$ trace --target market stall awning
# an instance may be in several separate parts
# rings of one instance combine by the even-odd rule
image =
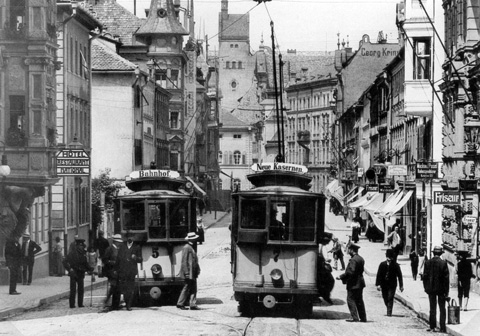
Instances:
[[[366,204],[371,200],[373,196],[379,193],[375,192],[370,192],[368,193],[367,193],[356,201],[348,205],[348,207],[353,208],[357,208],[362,206]]]

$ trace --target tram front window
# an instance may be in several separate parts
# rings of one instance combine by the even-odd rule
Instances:
[[[122,204],[122,216],[124,220],[123,224],[125,230],[145,230],[145,210],[143,201],[124,201]]]
[[[289,240],[289,229],[288,217],[290,212],[289,209],[289,203],[285,202],[271,202],[270,214],[269,237],[270,240]]]
[[[241,201],[241,218],[240,222],[241,224],[241,228],[248,229],[263,230],[266,226],[266,200],[247,200],[245,199]]]
[[[171,238],[185,238],[188,233],[188,201],[178,201],[170,204],[170,211],[169,215],[170,221],[170,234]]]
[[[149,234],[150,238],[155,238],[159,239],[166,238],[166,203],[151,203],[148,205],[149,219],[148,221],[149,225]]]
[[[296,199],[294,203],[294,221],[295,225],[293,233],[293,241],[315,241],[315,222],[316,220],[315,215],[316,203],[315,199]]]

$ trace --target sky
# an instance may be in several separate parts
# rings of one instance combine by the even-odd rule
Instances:
[[[341,41],[349,42],[349,46],[356,50],[359,42],[364,34],[368,34],[372,42],[376,42],[379,31],[383,31],[389,43],[396,43],[398,34],[395,23],[396,17],[396,4],[402,0],[273,0],[259,4],[252,0],[228,0],[229,14],[250,14],[250,43],[253,51],[257,51],[263,36],[264,44],[268,46],[272,46],[270,21],[273,21],[276,41],[281,50],[292,49],[299,51],[332,51],[337,49],[338,33]],[[196,25],[195,32],[197,38],[208,35],[210,50],[218,49],[218,18],[221,7],[221,0],[194,0],[195,20]],[[136,14],[140,17],[145,17],[144,9],[150,7],[151,0],[136,0],[137,9]],[[135,0],[117,0],[117,2],[133,13]],[[182,6],[186,5],[186,1],[182,0]]]

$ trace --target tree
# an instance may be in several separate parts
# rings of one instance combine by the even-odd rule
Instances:
[[[111,168],[107,168],[101,171],[99,176],[92,179],[92,223],[94,233],[102,222],[102,206],[101,202],[102,194],[103,192],[105,195],[105,201],[104,205],[105,209],[109,209],[113,207],[113,199],[117,191],[123,187],[116,180],[110,177]]]

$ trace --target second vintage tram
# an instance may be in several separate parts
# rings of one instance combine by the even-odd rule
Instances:
[[[242,314],[251,315],[260,307],[272,308],[289,305],[295,313],[304,316],[312,313],[313,303],[319,296],[319,284],[324,280],[317,277],[319,243],[328,244],[331,234],[324,232],[325,198],[323,194],[308,191],[312,177],[306,176],[307,168],[302,166],[275,162],[275,163],[253,164],[252,169],[258,172],[246,176],[254,187],[250,190],[237,191],[232,194],[233,201],[231,235],[231,256],[234,296],[239,303],[239,310]]]
[[[187,234],[196,230],[196,198],[181,188],[188,182],[175,171],[151,169],[132,172],[126,179],[126,186],[134,192],[126,195],[118,196],[115,200],[115,233],[132,234],[135,242],[141,246],[143,261],[138,264],[138,274],[134,297],[134,304],[150,305],[159,304],[170,304],[176,301],[185,281],[179,276],[181,264],[182,252]]]

